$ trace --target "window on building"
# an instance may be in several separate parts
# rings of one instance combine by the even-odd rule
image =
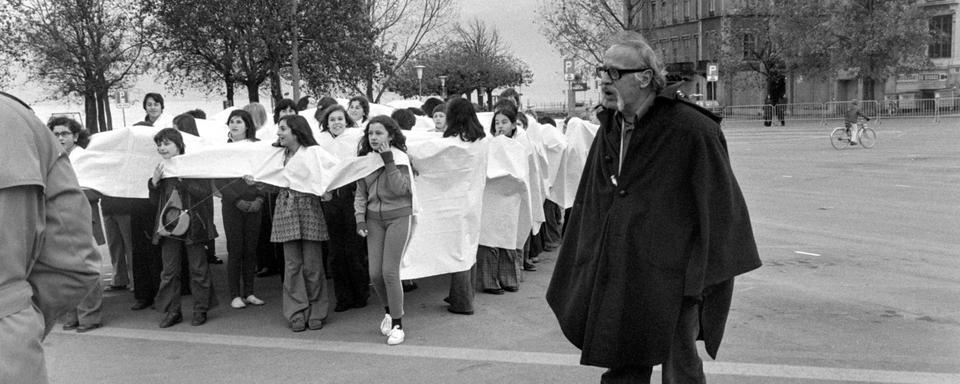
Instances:
[[[655,26],[657,25],[657,19],[658,19],[656,11],[657,10],[656,3],[656,2],[652,2],[651,5],[650,10],[651,20],[651,24]]]
[[[754,52],[756,48],[756,39],[754,35],[749,33],[743,34],[743,59],[750,60],[755,58]]]
[[[690,17],[690,0],[684,0],[683,9],[683,13],[684,21],[689,21]]]
[[[679,0],[675,0],[673,1],[672,12],[672,19],[673,23],[677,23],[678,22],[679,4],[678,5]]]
[[[716,11],[716,1],[718,0],[707,0],[709,4],[709,13],[711,16],[715,15]]]
[[[694,34],[692,38],[693,50],[693,61],[697,61],[701,60],[701,49],[702,44],[699,39],[700,36],[698,34]]]
[[[951,47],[952,43],[952,33],[953,15],[934,16],[930,22],[930,30],[933,35],[933,40],[928,49],[928,54],[930,58],[948,58],[952,57]]]
[[[667,21],[669,11],[667,6],[666,1],[662,1],[660,9],[661,9],[661,25],[665,25],[668,24]]]

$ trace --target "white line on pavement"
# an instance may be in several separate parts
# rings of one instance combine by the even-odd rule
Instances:
[[[85,337],[107,337],[156,341],[263,348],[380,355],[495,362],[499,363],[567,366],[579,366],[579,355],[554,353],[443,347],[411,345],[388,346],[384,344],[245,336],[117,328],[103,328],[78,336]],[[823,367],[705,361],[703,370],[708,374],[759,377],[899,384],[960,384],[960,374]],[[57,329],[54,333],[69,334]]]
[[[821,256],[820,254],[804,252],[802,251],[794,251],[794,253],[799,254],[813,256],[817,257]]]

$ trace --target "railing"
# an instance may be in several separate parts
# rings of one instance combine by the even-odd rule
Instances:
[[[719,113],[725,122],[769,122],[773,125],[780,125],[780,121],[818,121],[824,125],[842,121],[852,105],[852,101],[832,101],[823,103],[809,103],[742,105],[721,107]],[[919,118],[932,118],[936,123],[945,117],[960,117],[960,97],[892,100],[883,102],[870,100],[860,101],[859,106],[862,113],[872,119]],[[535,103],[533,109],[540,111],[550,111],[563,114],[567,111],[565,102],[548,102],[544,103]]]

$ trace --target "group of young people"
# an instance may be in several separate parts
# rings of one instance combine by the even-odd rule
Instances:
[[[138,125],[162,127],[153,138],[159,155],[158,164],[148,183],[150,202],[88,194],[92,205],[100,201],[108,227],[106,236],[115,269],[114,287],[131,287],[137,301],[131,309],[136,310],[152,307],[163,314],[158,326],[166,328],[184,321],[180,297],[185,294],[193,295],[192,326],[206,324],[208,312],[218,304],[207,253],[218,233],[213,217],[213,196],[220,197],[227,252],[227,278],[232,308],[265,305],[254,291],[255,276],[265,276],[282,269],[282,312],[292,332],[321,329],[330,309],[327,276],[333,276],[336,312],[367,306],[371,286],[385,309],[379,330],[390,345],[403,343],[404,291],[411,289],[399,280],[400,264],[414,228],[413,174],[403,132],[417,123],[412,110],[398,109],[390,116],[370,116],[370,104],[364,97],[354,97],[346,109],[328,96],[319,100],[314,117],[321,128],[317,138],[305,117],[298,114],[306,107],[286,98],[274,107],[273,124],[268,123],[266,109],[257,102],[229,112],[227,143],[246,143],[268,140],[283,150],[283,167],[310,147],[341,136],[348,129],[364,129],[356,156],[379,156],[385,166],[361,179],[320,196],[258,182],[251,175],[232,179],[198,179],[167,177],[161,159],[171,159],[188,151],[182,132],[198,135],[196,118],[206,118],[199,109],[170,119],[164,112],[164,97],[151,92],[142,100],[146,116]],[[536,255],[521,249],[496,249],[480,245],[475,266],[466,279],[453,277],[449,301],[451,313],[472,314],[474,283],[484,292],[498,294],[519,289],[520,269],[535,270]],[[472,143],[486,136],[470,101],[455,98],[446,101],[431,98],[424,106],[441,135]],[[526,126],[526,116],[518,111],[512,96],[496,105],[490,135],[514,137],[519,126]],[[74,312],[65,321],[64,329],[77,328],[82,332],[99,327],[100,288]],[[78,122],[59,117],[48,124],[68,153],[87,139]]]

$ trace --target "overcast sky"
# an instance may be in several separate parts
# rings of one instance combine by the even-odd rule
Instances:
[[[509,46],[514,54],[529,65],[534,74],[532,86],[522,88],[525,104],[529,102],[558,102],[566,100],[563,91],[566,86],[562,73],[562,58],[560,54],[539,31],[539,27],[534,21],[539,19],[536,11],[543,0],[460,0],[460,19],[464,24],[477,16],[490,27],[496,27],[502,38]]]

